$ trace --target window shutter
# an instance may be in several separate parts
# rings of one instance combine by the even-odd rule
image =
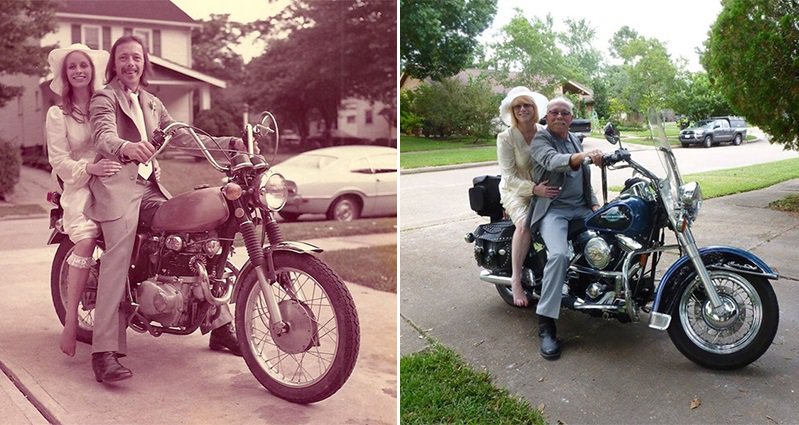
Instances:
[[[132,35],[133,31],[133,29],[131,28],[127,28],[127,27],[123,29],[123,34],[126,35]]]
[[[71,24],[71,33],[72,43],[79,43],[82,41],[81,38],[81,26],[77,24],[73,24],[72,26]]]
[[[162,57],[161,50],[161,31],[157,29],[153,29],[153,38],[152,42],[153,50],[153,54],[156,56]]]
[[[110,50],[112,46],[111,39],[111,31],[110,27],[106,26],[102,26],[102,48],[106,50]]]

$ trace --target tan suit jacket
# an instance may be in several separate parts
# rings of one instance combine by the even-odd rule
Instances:
[[[125,142],[139,142],[141,138],[139,131],[135,124],[130,104],[130,97],[119,80],[114,80],[107,86],[93,95],[90,106],[91,127],[98,157],[122,162],[121,149]],[[97,221],[108,221],[120,218],[131,201],[131,196],[138,174],[138,165],[134,162],[126,162],[118,173],[105,177],[92,176],[89,186],[93,196],[86,210],[87,216]],[[140,87],[139,94],[147,134],[151,136],[156,128],[162,128],[173,121],[160,99]],[[168,191],[159,183],[159,187],[164,196],[169,197]],[[154,160],[154,167],[158,166]]]

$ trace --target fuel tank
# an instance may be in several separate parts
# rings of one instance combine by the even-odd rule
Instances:
[[[168,200],[157,210],[153,218],[151,228],[157,232],[191,232],[211,230],[217,227],[229,218],[229,210],[226,200],[218,187],[211,187],[183,193]]]
[[[642,199],[635,196],[631,196],[612,201],[600,209],[588,216],[585,223],[588,229],[604,232],[620,233],[627,236],[633,237],[641,235],[648,232],[652,225],[652,206]]]

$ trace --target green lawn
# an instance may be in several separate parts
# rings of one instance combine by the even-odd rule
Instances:
[[[345,250],[327,251],[322,253],[318,256],[326,263],[345,281],[352,282],[378,290],[393,293],[397,293],[397,245],[392,245]]]
[[[799,159],[789,159],[780,161],[737,168],[683,175],[683,182],[695,181],[699,182],[704,198],[707,199],[760,189],[791,179],[799,178]]]
[[[402,357],[400,361],[400,423],[406,424],[545,424],[544,417],[526,401],[511,395],[507,390],[497,388],[492,382],[489,374],[472,370],[457,353],[432,340],[430,346],[421,352]]]

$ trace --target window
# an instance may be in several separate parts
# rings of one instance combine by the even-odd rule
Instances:
[[[347,116],[346,118],[346,122],[350,124],[354,124],[356,122],[356,118],[353,114],[353,116]]]
[[[372,124],[373,122],[373,110],[371,109],[367,109],[365,112],[365,123],[368,124]]]
[[[100,49],[100,27],[94,26],[86,26],[86,25],[82,27],[83,37],[83,43],[89,47],[93,49]]]
[[[370,158],[372,165],[376,173],[388,173],[397,171],[397,155],[393,154],[380,154]]]
[[[148,52],[152,52],[151,37],[151,31],[144,29],[133,29],[133,35],[141,38],[148,51]]]
[[[372,169],[369,163],[369,161],[366,157],[362,157],[352,161],[350,166],[351,172],[355,173],[368,174],[372,174]]]

